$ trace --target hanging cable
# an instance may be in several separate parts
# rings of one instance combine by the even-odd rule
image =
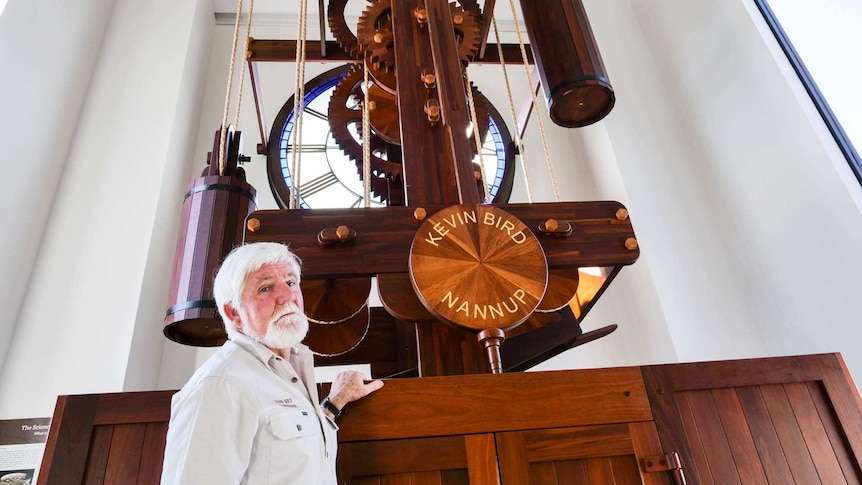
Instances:
[[[485,172],[484,157],[482,151],[482,139],[481,141],[479,126],[474,97],[473,98],[472,88],[467,70],[465,68],[464,76],[468,102],[473,129],[473,133],[479,159],[480,173],[482,178],[485,195],[484,202],[491,203],[490,189],[490,185]]]
[[[529,65],[526,51],[522,36],[514,2],[514,0],[509,0],[522,58],[530,88],[530,92],[532,97],[533,109],[536,110],[536,117],[539,127],[547,164],[556,200],[558,203],[561,199],[554,169],[551,161],[551,157],[543,122],[538,110],[538,103],[535,90],[533,89],[534,83]]]
[[[242,10],[243,0],[239,0],[237,9],[229,69],[227,87],[225,98],[220,139],[219,146],[218,163],[219,175],[224,177],[226,168],[225,155],[225,150],[227,130],[227,124],[229,112],[232,84],[234,71],[240,20]]]
[[[492,15],[492,20],[495,34],[499,58],[503,74],[510,111],[515,129],[514,141],[518,149],[525,182],[528,202],[533,204],[533,199],[531,185],[525,157],[525,152],[523,142],[520,135],[521,128],[518,123],[517,114],[515,110],[511,87],[507,72],[502,45],[500,39],[496,18]]]
[[[305,102],[304,96],[306,45],[305,41],[307,18],[307,0],[300,0],[300,5],[297,39],[296,72],[295,79],[296,89],[293,114],[294,118],[293,143],[291,174],[291,197],[288,208],[295,209],[300,207],[300,180],[302,138],[301,134],[302,128],[302,120]]]
[[[240,83],[238,91],[238,98],[234,125],[239,127],[241,109],[243,96],[243,90],[245,70],[249,55],[250,32],[254,5],[254,0],[250,0],[246,31],[246,40],[243,58],[244,60],[241,66],[240,78]]]
[[[363,177],[364,199],[364,205],[366,208],[370,207],[371,191],[371,179],[370,160],[371,156],[370,139],[370,120],[369,116],[370,108],[370,98],[369,73],[367,59],[363,63],[363,86],[364,98],[362,104],[362,135],[363,157]]]

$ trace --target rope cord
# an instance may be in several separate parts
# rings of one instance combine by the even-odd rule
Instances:
[[[226,168],[225,154],[225,150],[229,109],[234,71],[240,20],[242,10],[243,0],[239,0],[238,2],[233,39],[231,54],[231,59],[229,67],[227,87],[225,98],[219,147],[218,161],[219,175],[224,176]]]
[[[307,0],[300,0],[300,5],[297,40],[296,73],[295,78],[296,92],[294,98],[294,118],[292,164],[291,169],[291,197],[288,208],[294,209],[299,208],[300,175],[301,163],[302,138],[301,133],[304,108],[305,59],[306,55],[306,45],[305,41],[307,22]]]
[[[238,97],[235,121],[234,125],[239,127],[241,109],[243,97],[243,86],[246,66],[249,54],[250,33],[254,4],[254,0],[250,0],[248,18],[246,29],[246,40],[243,58],[245,62],[242,62],[240,76],[240,85],[238,91]]]
[[[512,91],[506,68],[505,60],[496,20],[492,15],[492,20],[495,34],[499,58],[503,74],[510,111],[515,129],[514,137],[514,141],[518,148],[522,169],[523,170],[528,202],[533,204],[533,199],[531,185],[525,157],[525,152],[522,140],[520,134],[520,130],[512,96]]]
[[[555,173],[552,162],[543,121],[538,112],[538,103],[535,91],[533,88],[534,84],[527,58],[527,54],[525,48],[515,7],[514,0],[509,0],[515,27],[521,52],[522,59],[530,88],[532,99],[533,107],[536,111],[536,117],[540,131],[543,147],[556,200],[558,203],[561,199]]]
[[[485,195],[484,200],[485,203],[490,203],[490,184],[485,172],[484,159],[482,151],[482,141],[480,137],[477,112],[468,73],[465,68],[464,76],[468,102],[473,129],[473,133],[479,159],[480,172],[482,178]]]
[[[370,102],[369,71],[366,60],[363,64],[363,77],[364,99],[362,103],[362,135],[363,157],[363,177],[364,199],[364,205],[366,208],[370,207],[371,191],[371,181],[370,158],[371,153],[370,142],[370,117],[369,119]]]

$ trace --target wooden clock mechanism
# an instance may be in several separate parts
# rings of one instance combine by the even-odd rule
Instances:
[[[523,370],[570,348],[611,333],[615,325],[584,333],[579,323],[621,269],[637,260],[638,248],[626,208],[613,201],[506,204],[514,173],[510,167],[501,181],[491,179],[477,159],[496,111],[466,75],[469,63],[513,63],[536,66],[553,122],[573,128],[598,121],[609,113],[615,101],[583,9],[578,0],[521,1],[530,43],[487,45],[495,2],[424,0],[411,1],[375,0],[368,2],[353,29],[344,18],[348,0],[332,0],[319,14],[335,41],[327,41],[323,26],[319,42],[248,39],[245,56],[255,94],[261,140],[257,152],[268,156],[270,180],[281,210],[255,210],[255,190],[244,180],[242,134],[226,124],[217,132],[205,173],[188,187],[164,332],[169,339],[189,345],[220,345],[226,337],[212,298],[211,278],[221,259],[237,244],[259,241],[287,242],[303,261],[302,286],[311,327],[306,343],[316,352],[318,365],[370,363],[373,377],[419,377]],[[313,113],[328,122],[332,145],[354,165],[367,193],[348,208],[304,209],[303,197],[322,186],[302,179],[293,163],[302,147],[299,134],[283,143],[285,125],[299,132],[307,102],[304,80],[298,76],[296,102],[286,104],[267,137],[257,66],[258,62],[307,62],[312,60],[342,64],[326,110]],[[506,148],[513,154],[523,132],[526,117],[514,114],[515,142]],[[369,294],[375,285],[383,308],[369,308]],[[369,207],[371,197],[384,207]]]

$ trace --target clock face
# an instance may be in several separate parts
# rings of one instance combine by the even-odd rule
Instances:
[[[365,207],[364,187],[355,161],[345,153],[333,137],[327,113],[330,98],[335,87],[348,73],[349,65],[331,70],[315,78],[305,85],[304,110],[301,122],[301,147],[297,164],[300,209]],[[293,166],[296,120],[293,115],[294,97],[291,97],[282,108],[273,125],[269,140],[268,175],[275,199],[281,208],[288,208],[292,180],[297,175],[290,172]],[[492,181],[490,188],[491,200],[495,202],[507,202],[511,190],[514,168],[511,138],[499,113],[487,102],[490,115],[489,130],[482,147],[485,177]],[[361,147],[361,122],[353,122],[345,126],[353,138]],[[369,205],[380,207],[387,205],[379,197],[372,195]],[[346,108],[360,110],[359,102],[351,100]],[[378,157],[385,158],[385,153],[373,152]],[[480,160],[478,154],[473,161],[478,164]]]

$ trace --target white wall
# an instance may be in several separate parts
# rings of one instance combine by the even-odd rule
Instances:
[[[114,0],[96,0],[72,4],[62,0],[31,1],[10,0],[0,18],[0,113],[0,146],[4,152],[0,156],[5,182],[0,194],[0,226],[3,230],[0,266],[0,366],[5,362],[38,251],[64,170],[64,166],[75,134],[77,122]]]
[[[159,285],[166,294],[178,217],[160,221],[156,216],[172,197],[180,208],[183,183],[172,180],[189,178],[187,126],[196,110],[194,65],[200,56],[189,49],[204,47],[199,40],[201,24],[196,2],[117,0],[111,11],[105,2],[58,2],[28,21],[32,33],[38,36],[45,25],[42,15],[57,15],[57,23],[70,30],[34,56],[36,62],[68,62],[53,56],[48,49],[73,44],[78,50],[62,54],[79,55],[86,60],[90,51],[96,53],[92,72],[67,80],[64,72],[30,72],[26,61],[5,72],[27,72],[36,92],[54,92],[60,100],[67,89],[75,96],[77,84],[87,87],[81,111],[67,116],[77,124],[68,152],[40,154],[45,159],[58,158],[64,165],[59,185],[0,379],[0,418],[51,414],[57,394],[118,391],[123,390],[136,323],[160,334],[164,303],[154,307]],[[110,18],[100,43],[90,39],[91,21],[105,19],[65,15],[78,9],[102,11],[95,7],[109,10]],[[159,355],[147,364],[156,370],[128,369],[133,384],[156,383]],[[2,18],[13,20],[17,1],[12,0]],[[20,149],[21,155],[45,143],[44,138]],[[150,346],[159,339],[140,337],[134,340]],[[33,103],[52,121],[49,106]],[[39,186],[40,180],[26,180],[19,183]],[[37,167],[43,158],[35,158]]]

